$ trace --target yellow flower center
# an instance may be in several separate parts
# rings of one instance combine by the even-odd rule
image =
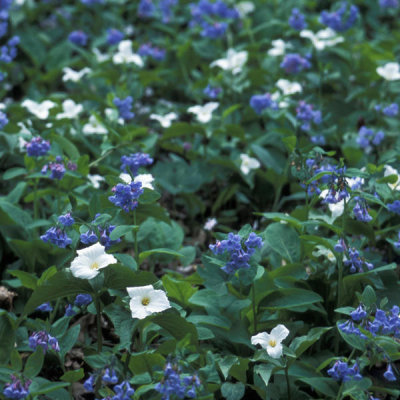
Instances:
[[[275,347],[277,343],[276,344],[276,340],[272,339],[271,340],[270,339],[268,343],[271,347]]]
[[[141,302],[143,306],[147,306],[150,302],[150,298],[146,297],[143,297],[141,301]]]
[[[91,269],[95,270],[93,269],[97,269],[99,268],[99,264],[97,262],[93,262],[90,267],[90,269]]]

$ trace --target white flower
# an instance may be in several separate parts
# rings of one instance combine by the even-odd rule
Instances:
[[[124,183],[129,184],[132,182],[132,179],[130,174],[126,173],[121,173],[119,176],[119,177]]]
[[[82,130],[84,134],[88,135],[93,134],[107,134],[108,132],[106,128],[100,123],[94,115],[90,116],[89,121],[88,123],[84,125]]]
[[[49,115],[49,110],[55,106],[57,104],[49,100],[46,100],[41,103],[38,103],[34,101],[27,99],[21,105],[26,108],[30,112],[40,119],[47,119]]]
[[[204,230],[212,231],[211,230],[217,225],[217,219],[215,218],[209,218],[204,225]]]
[[[335,219],[339,217],[343,214],[344,208],[344,199],[336,203],[328,203],[328,207],[331,212],[333,218]],[[327,188],[320,193],[320,197],[324,199],[326,198],[329,192],[329,191]],[[335,195],[338,196],[339,192]]]
[[[277,56],[284,55],[285,53],[286,48],[286,44],[283,40],[279,39],[272,41],[272,45],[273,47],[269,50],[268,51],[268,55],[273,56]]]
[[[241,154],[240,156],[241,160],[241,164],[240,168],[243,174],[247,175],[248,173],[249,175],[250,170],[259,168],[260,167],[260,163],[257,159],[250,157],[249,156],[245,154]]]
[[[338,36],[335,31],[330,28],[326,28],[326,29],[318,31],[315,35],[311,30],[303,30],[299,33],[301,37],[310,39],[314,47],[318,50],[323,50],[327,47],[333,46],[344,41],[344,39],[342,36]]]
[[[105,110],[105,114],[106,116],[110,121],[117,122],[121,125],[124,125],[125,122],[124,122],[123,118],[121,118],[120,119],[118,110],[110,108],[106,108]]]
[[[160,290],[155,290],[152,285],[149,285],[141,287],[128,287],[127,290],[128,293],[131,298],[129,305],[132,313],[132,318],[143,319],[150,315],[154,313],[163,311],[171,307],[167,297],[164,291]]]
[[[400,190],[399,183],[400,185],[400,179],[399,172],[395,169],[389,165],[385,165],[384,167],[385,169],[384,173],[384,177],[392,175],[396,175],[397,177],[397,181],[394,183],[388,183],[389,187],[391,187],[392,190]]]
[[[247,61],[248,57],[248,51],[243,51],[237,52],[233,49],[229,49],[227,52],[227,57],[213,61],[210,65],[210,67],[217,66],[224,70],[228,70],[232,72],[232,74],[236,74],[241,72],[242,68]]]
[[[400,78],[400,66],[398,63],[394,62],[390,62],[381,67],[376,68],[377,73],[385,79],[390,81],[393,80],[399,80]]]
[[[236,8],[239,13],[241,18],[245,17],[248,14],[252,13],[255,9],[255,7],[253,3],[249,1],[242,1],[236,5]]]
[[[279,79],[276,84],[277,87],[282,91],[284,95],[291,95],[297,93],[301,93],[302,91],[302,87],[299,83],[295,82],[291,82],[285,79]]]
[[[114,64],[121,64],[134,63],[141,68],[144,64],[142,59],[139,55],[132,52],[132,41],[128,40],[122,40],[118,45],[118,52],[113,56],[113,60]]]
[[[285,108],[289,107],[289,103],[287,101],[281,100],[281,94],[278,90],[277,92],[275,92],[271,95],[271,99],[276,102],[278,102],[279,108]]]
[[[81,80],[85,75],[91,73],[91,69],[87,67],[86,67],[79,71],[75,71],[68,67],[64,67],[63,70],[64,75],[63,76],[62,80],[65,82],[70,81],[77,82]]]
[[[147,188],[153,190],[154,190],[152,183],[154,180],[154,176],[153,178],[152,174],[138,174],[134,179],[134,183],[136,183],[141,182],[142,186],[142,188]]]
[[[150,119],[156,120],[160,123],[163,128],[167,128],[171,126],[173,120],[176,120],[177,118],[178,117],[176,113],[172,112],[162,116],[163,115],[152,114],[150,115]]]
[[[267,352],[270,357],[275,358],[281,358],[283,349],[281,342],[289,335],[289,331],[284,325],[280,324],[273,328],[270,334],[263,332],[251,337],[251,343],[254,345],[260,344]]]
[[[62,104],[63,109],[63,113],[61,113],[57,114],[56,119],[62,119],[64,118],[69,119],[73,119],[77,117],[83,110],[83,106],[80,104],[76,104],[73,100],[69,99],[66,99]]]
[[[325,256],[329,261],[333,263],[336,262],[336,258],[332,251],[321,245],[317,245],[316,248],[318,250],[314,250],[312,254],[316,257],[323,256]]]
[[[99,274],[99,270],[108,266],[108,265],[118,263],[115,257],[106,253],[105,251],[105,247],[100,244],[101,243],[97,243],[91,246],[77,251],[78,256],[72,261],[70,269],[73,275],[78,278],[85,279],[91,279]]]
[[[188,112],[195,114],[199,122],[206,123],[210,121],[212,117],[212,112],[218,108],[219,104],[218,102],[209,102],[202,106],[199,105],[190,107],[188,110]]]
[[[97,48],[94,48],[93,51],[94,55],[95,53],[96,60],[100,63],[104,62],[110,59],[111,56],[108,54],[104,54],[100,52]]]
[[[105,178],[97,174],[88,174],[87,176],[93,187],[96,189],[100,188],[100,182],[104,181],[105,179]]]
[[[364,179],[360,177],[356,177],[352,178],[346,178],[348,186],[353,190],[358,190],[364,183]]]

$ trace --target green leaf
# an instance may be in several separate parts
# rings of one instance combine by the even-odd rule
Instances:
[[[179,302],[182,306],[186,306],[190,297],[198,290],[189,283],[184,281],[180,281],[171,277],[168,275],[164,275],[162,278],[163,285],[167,292],[169,298],[172,298]]]
[[[154,249],[141,252],[139,255],[139,262],[141,263],[148,257],[155,254],[165,254],[174,256],[178,257],[182,257],[183,255],[180,253],[176,251],[170,249],[164,248],[157,248],[159,249]]]
[[[275,221],[283,221],[287,222],[291,225],[292,225],[298,229],[301,229],[302,227],[301,221],[289,215],[283,213],[275,212],[269,212],[265,213],[256,213],[254,214],[262,216],[268,219],[271,219]]]
[[[24,375],[29,378],[33,378],[39,374],[42,368],[44,360],[44,352],[41,346],[38,346],[35,352],[30,356],[29,357],[25,365],[24,371]]]
[[[264,236],[266,241],[271,248],[276,252],[280,254],[283,258],[287,260],[291,263],[299,262],[301,254],[300,240],[298,234],[294,229],[287,225],[279,223],[273,223],[267,227],[267,228],[264,232]]]
[[[83,368],[79,368],[81,369],[68,371],[61,376],[60,379],[63,381],[71,383],[76,382],[80,380],[85,376]]]
[[[41,394],[47,394],[65,387],[69,386],[70,384],[66,382],[51,382],[45,379],[40,377],[37,377],[33,379],[32,383],[29,388],[30,390],[30,394],[32,397],[37,396]]]
[[[259,374],[264,383],[266,387],[268,386],[269,382],[272,372],[275,367],[274,365],[270,364],[259,364],[254,366],[254,373]]]
[[[73,160],[77,160],[80,156],[78,148],[69,140],[66,138],[62,136],[55,134],[51,136],[52,141],[53,141],[59,144],[62,150],[67,154],[69,158]]]
[[[272,309],[276,310],[283,309],[289,309],[293,307],[297,307],[304,306],[323,301],[323,298],[315,292],[309,290],[297,288],[282,288],[271,293],[270,293],[261,300],[259,307],[266,309]]]
[[[245,386],[242,382],[234,383],[226,382],[222,384],[221,388],[221,392],[225,399],[228,400],[239,400],[243,398],[245,391]]]
[[[139,201],[140,204],[150,204],[154,203],[158,200],[160,199],[161,195],[157,191],[149,189],[150,188],[144,188],[144,191],[142,195],[140,196]]]
[[[6,180],[12,179],[19,176],[26,174],[26,172],[27,172],[25,168],[18,167],[14,167],[7,170],[3,175],[3,179]]]
[[[165,358],[161,355],[157,353],[151,353],[149,351],[145,352],[132,354],[129,363],[129,368],[135,376],[136,375],[146,373],[153,374],[153,369],[156,365],[161,368],[165,365]]]
[[[127,234],[128,233],[133,231],[139,229],[139,226],[131,225],[122,225],[115,227],[113,231],[109,234],[110,240],[115,240]]]
[[[138,269],[137,263],[136,262],[134,258],[128,254],[114,254],[114,255],[121,264],[129,268],[133,271],[137,271]]]
[[[299,378],[298,380],[302,382],[307,384],[325,396],[331,397],[332,398],[336,398],[339,388],[338,384],[330,378],[318,377],[310,377],[308,378]]]
[[[143,286],[153,284],[158,280],[154,274],[150,272],[146,271],[134,272],[128,267],[118,264],[114,264],[104,269],[104,285],[107,289],[111,289],[124,290],[128,287],[133,286]]]
[[[21,282],[21,284],[25,287],[29,289],[35,290],[37,286],[37,283],[38,279],[32,274],[25,271],[19,270],[15,270],[13,271],[9,271],[9,273],[13,276],[17,277]]]
[[[290,349],[296,353],[296,357],[298,357],[308,349],[312,345],[317,341],[318,341],[323,334],[331,329],[331,327],[326,327],[322,328],[318,327],[317,328],[313,328],[309,331],[307,335],[295,338],[290,345]]]
[[[17,349],[13,349],[12,353],[11,351],[11,355],[10,359],[13,370],[17,371],[21,371],[22,369],[22,359]]]
[[[68,329],[65,333],[59,340],[60,352],[60,356],[63,358],[68,351],[70,351],[76,342],[78,338],[80,331],[80,324],[78,324]]]
[[[5,310],[0,315],[0,364],[4,365],[8,362],[11,353],[14,348],[15,340],[15,329],[14,324],[12,320],[9,316]]]
[[[362,302],[365,306],[370,307],[376,304],[377,298],[374,289],[369,285],[367,285],[364,290],[362,294],[361,299]]]

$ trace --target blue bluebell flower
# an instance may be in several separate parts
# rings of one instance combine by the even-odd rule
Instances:
[[[348,363],[343,361],[338,360],[327,372],[329,376],[331,376],[334,380],[344,382],[352,380],[361,380],[362,378],[357,362],[351,367],[349,367]]]
[[[398,115],[399,111],[399,107],[397,103],[393,103],[388,106],[384,108],[383,107],[382,113],[386,116],[390,117],[394,117]]]
[[[370,222],[373,218],[369,215],[368,210],[365,202],[360,199],[360,201],[357,201],[356,204],[353,209],[353,213],[356,219],[362,222]]]
[[[395,374],[394,376],[393,370],[391,364],[388,364],[388,365],[387,369],[383,375],[385,379],[392,382],[397,380]]]
[[[2,129],[7,125],[9,121],[7,116],[4,112],[0,111],[0,129]]]
[[[92,296],[89,294],[78,294],[75,299],[74,304],[79,307],[87,306],[89,304],[93,301]]]
[[[343,3],[338,10],[333,12],[323,11],[320,16],[320,22],[330,28],[338,32],[343,32],[351,28],[355,23],[358,17],[359,13],[358,7],[352,4],[348,10],[347,3]]]
[[[111,28],[109,29],[107,29],[107,42],[109,45],[113,45],[117,44],[124,39],[124,33],[117,29]]]
[[[11,374],[11,378],[12,382],[10,383],[6,383],[3,392],[4,396],[9,399],[19,399],[17,400],[26,399],[29,395],[29,387],[32,381],[28,379],[23,382],[15,376]]]
[[[62,157],[58,156],[57,156],[55,161],[54,162],[50,162],[44,165],[42,169],[41,168],[41,172],[44,176],[50,169],[50,178],[53,179],[61,180],[63,177],[66,171],[66,169],[63,162],[62,161]]]
[[[103,246],[107,249],[116,244],[121,242],[120,238],[114,239],[116,240],[111,240],[109,234],[115,229],[115,225],[103,225],[105,226],[98,225],[97,228],[99,232],[99,239],[96,233],[92,230],[88,230],[88,231],[80,235],[80,241],[85,244],[93,244],[99,241]],[[95,219],[91,222],[93,225],[100,214],[96,214]]]
[[[212,99],[216,99],[222,91],[222,88],[218,87],[214,87],[210,85],[206,85],[208,86],[203,90],[203,94],[209,98]]]
[[[399,5],[399,1],[397,0],[379,0],[379,4],[381,8],[397,8]]]
[[[37,157],[46,155],[49,151],[50,149],[50,142],[46,140],[45,140],[39,136],[32,138],[32,140],[26,144],[27,155],[31,157]]]
[[[46,354],[46,352],[49,348],[55,351],[59,352],[60,350],[58,342],[58,340],[54,337],[49,334],[45,331],[37,331],[39,332],[34,332],[29,338],[28,343],[29,341],[29,347],[35,351],[38,346],[42,347],[43,350]]]
[[[75,314],[76,316],[76,312],[74,310],[72,305],[70,304],[69,303],[66,307],[65,312],[65,316],[70,317],[74,316]]]
[[[96,376],[94,375],[90,375],[88,379],[86,379],[83,385],[86,391],[91,392],[95,391],[94,390],[94,385],[96,381]]]
[[[88,39],[88,35],[84,32],[81,30],[76,30],[78,31],[73,31],[70,33],[68,37],[69,41],[76,45],[81,46],[85,46],[87,43]]]
[[[303,101],[299,101],[298,105],[296,109],[296,118],[302,122],[301,128],[303,131],[307,131],[311,129],[311,122],[314,122],[318,126],[322,121],[321,111],[317,110],[314,110],[314,106]]]
[[[376,132],[373,130],[364,126],[362,126],[359,130],[358,135],[357,142],[362,149],[370,149],[371,145],[375,145],[376,146],[380,144],[383,140],[385,136],[384,132],[380,130]]]
[[[153,160],[148,154],[139,152],[137,153],[133,153],[128,156],[122,156],[121,159],[121,170],[125,171],[129,171],[133,176],[136,176],[140,167],[141,167],[153,164]]]
[[[117,107],[119,112],[119,116],[125,121],[129,120],[133,118],[134,118],[135,114],[131,111],[132,109],[133,98],[131,96],[127,96],[125,99],[121,99],[117,97],[113,100],[114,105]]]
[[[138,7],[138,13],[139,17],[145,18],[149,18],[154,16],[156,9],[154,5],[152,0],[140,0]]]
[[[65,248],[72,243],[72,239],[68,236],[64,230],[58,227],[51,227],[42,235],[40,237],[41,240],[46,243],[49,242],[55,245],[60,248]]]
[[[123,381],[118,385],[114,386],[113,389],[116,394],[117,395],[112,398],[112,400],[129,400],[134,395],[135,391],[130,385],[128,381]]]
[[[294,29],[300,31],[306,28],[307,24],[305,20],[305,16],[302,14],[298,8],[293,8],[289,20],[289,25]]]
[[[9,63],[13,61],[17,55],[18,51],[16,46],[20,43],[20,40],[18,36],[15,36],[8,40],[8,41],[6,45],[1,46],[0,51],[0,61],[5,63]]]
[[[364,267],[366,267],[368,271],[369,270],[373,269],[373,266],[374,267],[372,263],[368,262],[362,257],[360,255],[359,251],[354,248],[349,248],[348,251],[348,257],[349,258],[344,261],[344,265],[350,267],[350,271],[351,273],[355,273],[357,271],[361,273],[364,272]]]
[[[250,105],[254,110],[257,114],[261,114],[264,109],[270,108],[274,110],[278,109],[278,105],[273,99],[272,101],[271,94],[269,93],[264,93],[266,94],[258,95],[253,95],[250,100]]]
[[[155,46],[153,46],[149,43],[145,44],[143,44],[139,47],[138,52],[139,55],[143,57],[150,57],[157,61],[161,61],[165,59],[166,53],[165,49],[159,48]]]
[[[105,372],[102,378],[103,382],[108,383],[114,384],[118,383],[118,378],[114,369],[106,368]]]
[[[58,217],[58,221],[63,225],[67,227],[72,226],[75,222],[74,218],[72,217],[70,212],[67,213]]]
[[[387,206],[387,207],[390,211],[400,215],[400,200],[396,200],[392,203],[388,203]]]
[[[312,68],[310,63],[307,59],[296,53],[291,53],[286,55],[285,55],[284,59],[280,65],[285,71],[287,73],[292,74],[296,74],[306,69]]]
[[[363,304],[360,304],[355,310],[350,313],[351,318],[355,321],[359,321],[365,318],[366,318],[367,314],[366,310]]]
[[[37,307],[36,310],[38,310],[44,312],[50,312],[54,309],[53,308],[50,303],[51,302],[47,302],[45,303],[44,303]]]
[[[126,212],[134,210],[138,205],[138,199],[143,192],[142,186],[141,182],[132,182],[126,185],[120,183],[113,187],[111,191],[115,194],[108,199],[115,205],[122,208]]]

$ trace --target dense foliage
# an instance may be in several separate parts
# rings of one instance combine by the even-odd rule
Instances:
[[[0,294],[0,397],[6,399],[261,399],[396,399],[400,397],[400,294],[398,261],[400,253],[400,140],[399,136],[400,68],[399,0],[357,0],[353,2],[255,0],[251,1],[217,0],[0,0],[0,78],[2,82],[0,112],[1,193],[0,200],[0,251],[2,262]]]

